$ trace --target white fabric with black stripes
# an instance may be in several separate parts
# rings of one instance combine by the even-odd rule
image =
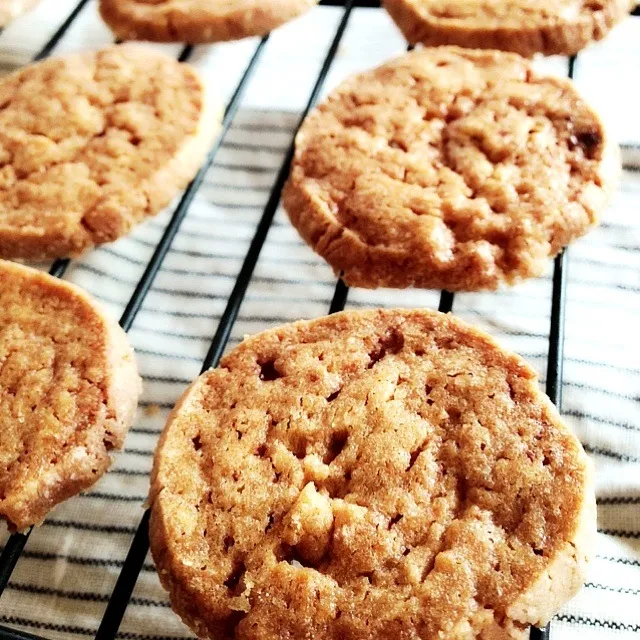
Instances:
[[[142,513],[154,447],[171,405],[199,370],[286,150],[340,16],[341,9],[319,8],[274,33],[237,116],[130,332],[145,380],[144,397],[137,421],[111,472],[91,491],[60,506],[31,537],[0,604],[0,622],[53,639],[93,636]],[[637,87],[640,55],[640,18],[632,18],[615,30],[610,38],[579,56],[575,78],[585,95],[597,106],[623,148],[625,169],[622,186],[601,226],[570,249],[564,397],[564,414],[596,461],[599,510],[598,548],[586,588],[555,620],[552,633],[555,640],[636,639],[640,633],[640,369],[638,334],[640,314],[640,97]],[[329,268],[303,244],[281,211],[277,212],[228,346],[236,345],[243,335],[297,319],[326,315],[336,282]],[[496,336],[502,343],[526,357],[544,377],[550,312],[551,264],[548,276],[495,294],[456,295],[454,312]],[[118,318],[125,306],[170,216],[171,208],[134,230],[131,236],[73,262],[65,277],[88,289]],[[325,86],[328,91],[349,73],[372,66],[405,49],[403,41],[383,11],[356,9]],[[134,640],[190,637],[190,633],[172,613],[148,558],[122,624],[120,637]],[[74,0],[43,0],[37,8],[0,34],[0,69],[8,71],[28,62],[74,6]],[[229,97],[258,42],[248,41],[196,48],[191,59]],[[109,44],[111,35],[99,20],[95,1],[89,3],[55,52],[59,53]],[[438,292],[366,291],[350,291],[347,308],[379,306],[437,306]],[[539,63],[551,73],[566,75],[567,61],[556,57]],[[182,47],[165,45],[164,50],[177,55]]]

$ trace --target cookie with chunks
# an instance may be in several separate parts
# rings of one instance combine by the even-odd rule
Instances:
[[[488,336],[452,316],[425,310],[377,310],[345,313],[283,326],[248,338],[189,388],[171,414],[155,454],[151,491],[150,541],[159,575],[179,616],[202,638],[246,640],[366,638],[524,639],[529,624],[543,625],[581,586],[595,536],[595,501],[590,464],[580,444],[539,389],[535,373],[521,358],[505,351]]]
[[[429,46],[450,45],[472,48],[511,51],[529,57],[537,53],[548,55],[574,55],[593,42],[602,40],[614,26],[629,14],[636,0],[382,0],[383,4],[408,41],[413,44],[422,43]]]
[[[75,256],[97,245],[118,239],[138,223],[160,211],[192,179],[204,159],[220,123],[220,113],[193,67],[139,45],[122,45],[94,52],[74,54],[40,62],[0,79],[0,258],[40,260],[47,258]]]
[[[596,223],[616,183],[620,170],[618,148],[610,141],[597,114],[583,101],[570,80],[537,75],[529,61],[515,54],[441,47],[410,52],[377,68],[347,79],[306,119],[297,136],[291,174],[284,191],[284,204],[291,220],[307,243],[343,275],[347,284],[363,287],[415,287],[470,291],[492,289],[543,273],[549,260]]]
[[[160,42],[187,42],[192,44],[234,40],[257,35],[263,35],[307,11],[317,4],[316,0],[100,0],[100,14],[118,38],[125,40],[144,40]]]
[[[0,260],[0,446],[0,517],[8,522],[11,529],[22,530],[41,522],[54,506],[94,484],[111,465],[111,452],[122,447],[125,435],[132,422],[140,390],[140,384],[133,352],[122,329],[104,313],[88,295],[78,287],[31,268]]]

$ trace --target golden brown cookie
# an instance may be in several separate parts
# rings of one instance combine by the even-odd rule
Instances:
[[[594,224],[607,202],[620,170],[617,149],[609,140],[597,115],[580,97],[570,80],[538,76],[528,60],[512,54],[443,47],[412,52],[345,81],[308,117],[297,136],[292,172],[284,191],[284,204],[293,223],[304,239],[354,287],[416,287],[461,290],[495,289],[499,285],[542,274],[550,258]]]
[[[595,535],[595,504],[590,465],[581,446],[538,387],[535,372],[518,357],[501,349],[491,338],[452,316],[424,310],[379,310],[342,313],[316,320],[293,323],[249,338],[191,386],[171,414],[156,452],[151,491],[150,544],[162,583],[170,591],[172,606],[200,638],[247,640],[303,639],[344,640],[401,638],[454,640],[524,638],[528,624],[544,624],[581,586]]]
[[[0,0],[0,28],[7,26],[11,22],[34,6],[40,0]]]
[[[117,239],[137,223],[161,210],[194,176],[204,158],[220,123],[218,107],[212,103],[194,68],[154,51],[134,44],[46,60],[0,79],[0,258],[38,259],[78,255],[91,247]]]
[[[92,485],[103,475],[111,463],[110,451],[121,448],[127,430],[132,422],[140,389],[140,384],[133,353],[121,328],[106,317],[93,300],[80,288],[30,268],[0,260],[0,515],[12,529],[22,530],[33,524],[39,524],[54,506]]]
[[[420,43],[431,46],[450,45],[472,48],[512,51],[530,57],[535,53],[573,55],[591,43],[603,39],[615,25],[628,15],[635,0],[383,0],[383,4],[409,42],[413,44]]]
[[[160,42],[176,42],[203,43],[233,40],[258,35],[264,35],[277,27],[309,10],[319,0],[100,0],[100,14],[118,38],[125,40],[144,40]]]

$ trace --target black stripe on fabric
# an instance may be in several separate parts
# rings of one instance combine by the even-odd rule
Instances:
[[[628,245],[617,243],[619,244],[615,244],[607,245],[614,249],[625,251],[633,252],[637,252],[639,250],[637,246],[638,245]],[[640,167],[636,169],[639,173],[640,171]]]
[[[571,261],[576,264],[594,266],[599,268],[622,269],[627,269],[635,274],[636,267],[635,265],[626,263],[620,264],[614,264],[609,261],[601,260],[592,257],[586,258],[572,256]]]
[[[252,283],[268,284],[275,285],[299,285],[305,287],[315,286],[331,288],[335,287],[335,283],[331,281],[308,279],[303,280],[297,279],[281,278],[276,278],[256,275],[252,279]],[[152,290],[157,293],[161,293],[170,295],[176,298],[182,297],[195,299],[210,300],[224,299],[224,295],[180,289],[174,289],[163,287],[154,287]],[[224,279],[232,281],[236,281],[237,275],[231,274],[218,273],[209,273],[207,277]]]
[[[222,145],[222,148],[231,150],[244,151],[254,151],[270,153],[274,155],[283,156],[288,150],[288,146],[283,146],[264,144],[240,143],[226,140]]]
[[[586,419],[597,423],[620,428],[631,431],[640,431],[640,426],[625,422],[620,422],[581,411],[568,409],[561,411],[563,415],[582,419]]]
[[[145,457],[149,457],[153,456],[153,451],[143,449],[131,448],[127,448],[123,451],[126,454]]]
[[[621,594],[634,595],[640,595],[640,589],[635,589],[616,587],[612,587],[612,586],[593,583],[586,583],[584,586],[588,588],[605,591],[613,592]]]
[[[134,330],[152,333],[190,340],[200,340],[210,342],[212,335],[201,336],[148,327],[134,327]],[[238,319],[238,323],[260,323],[273,325],[287,322],[291,322],[294,318],[288,318],[280,316],[262,316],[248,315]],[[220,321],[220,314],[213,313],[211,314],[190,314],[186,317],[205,318],[215,321]],[[164,315],[173,316],[175,312],[158,309],[145,308],[145,311]],[[294,319],[300,319],[297,315]]]
[[[267,132],[283,132],[292,135],[294,132],[294,127],[289,127],[285,125],[280,125],[261,123],[234,123],[231,131]]]
[[[100,567],[104,568],[106,567],[121,568],[124,564],[123,560],[102,559],[100,558],[76,556],[67,556],[62,554],[34,551],[27,548],[22,552],[22,556],[26,558],[45,562],[54,561],[62,561],[79,566]],[[144,563],[142,569],[143,571],[153,573],[155,572],[155,567],[150,563]],[[0,551],[4,550],[4,547],[0,545]]]
[[[43,630],[55,631],[62,633],[72,633],[78,635],[94,636],[97,630],[85,627],[47,623],[15,616],[0,616],[0,621],[10,625],[16,625]],[[121,640],[188,640],[188,636],[165,636],[144,634],[140,634],[129,632],[119,632],[117,637]]]
[[[604,628],[614,630],[635,632],[636,633],[640,631],[640,625],[634,625],[621,623],[614,621],[605,620],[565,614],[558,614],[556,619],[564,622],[588,626]]]
[[[227,163],[215,163],[211,169],[211,170],[215,171],[215,169],[223,169],[233,171],[253,173],[271,173],[275,174],[277,171],[277,167],[268,167],[260,165],[239,164]]]
[[[180,229],[179,234],[189,237],[193,237],[201,239],[210,239],[214,241],[223,241],[228,240],[233,242],[237,242],[243,240],[249,240],[249,238],[239,239],[236,237],[222,235],[219,233],[207,233],[204,231],[191,231],[187,229]],[[294,246],[305,252],[311,251],[300,238],[295,236],[291,238],[275,238],[271,236],[268,241],[271,245],[291,247]],[[183,253],[185,250],[175,249],[172,246],[171,251],[177,253]],[[143,244],[137,237],[134,241]],[[199,254],[205,257],[214,254]],[[323,264],[322,260],[318,259],[318,264]]]
[[[238,217],[232,218],[226,216],[224,220],[219,220],[214,217],[189,213],[189,221],[200,221],[211,224],[218,223],[224,224],[227,227],[255,227],[258,222],[254,220],[244,220]],[[206,204],[222,209],[237,211],[245,210],[248,211],[262,211],[264,204],[256,203],[236,203],[216,201],[207,199]],[[167,226],[156,220],[152,220],[146,226],[162,230]],[[248,186],[247,190],[252,189]],[[281,222],[279,226],[283,226]]]
[[[75,520],[54,520],[49,518],[45,520],[43,527],[51,527],[58,528],[75,529],[83,531],[99,532],[103,533],[120,534],[135,534],[136,528],[132,526],[118,525],[102,525],[91,523],[82,522]]]
[[[200,221],[206,224],[222,223],[227,227],[249,227],[254,228],[257,223],[257,219],[252,219],[244,220],[238,217],[232,218],[227,216],[223,220],[219,220],[209,215],[199,215],[194,213],[189,215],[189,221]],[[206,203],[217,208],[235,211],[261,211],[265,207],[264,203],[235,203],[206,200]],[[275,226],[283,227],[283,223],[275,223]],[[157,228],[163,228],[156,224],[152,224]]]
[[[190,378],[166,377],[161,376],[145,375],[141,374],[144,380],[151,382],[157,382],[175,384],[191,384],[194,380]]]
[[[585,451],[594,455],[599,455],[625,462],[636,463],[640,462],[640,457],[632,456],[601,447],[597,446],[592,446],[583,442],[583,447]]]
[[[185,228],[181,228],[179,234],[189,237],[194,237],[201,240],[204,239],[215,241],[244,242],[250,241],[249,237],[239,239],[237,236],[224,235],[219,232],[213,233],[208,233],[205,231],[191,231]],[[301,239],[294,237],[290,239],[274,239],[272,236],[268,241],[277,246],[285,246],[289,247],[294,246],[298,247],[300,250],[307,251],[306,246]],[[193,255],[197,257],[215,257],[215,254],[186,250],[172,247],[169,252],[184,255]],[[157,244],[142,238],[132,236],[128,236],[126,241],[150,248],[155,248]],[[322,264],[322,262],[319,258],[317,263]],[[211,223],[216,223],[216,220],[212,220]]]
[[[129,433],[132,433],[140,435],[158,435],[161,433],[161,429],[156,430],[148,428],[135,427],[129,429]]]
[[[618,564],[621,564],[629,566],[635,566],[640,567],[640,560],[636,560],[627,558],[623,558],[614,556],[608,556],[596,555],[597,559]]]
[[[147,264],[147,262],[143,260],[139,260],[118,252],[109,247],[101,247],[99,250],[100,253],[104,253],[125,261],[131,264],[142,266]]]
[[[334,287],[333,281],[324,281],[316,279],[308,279],[278,278],[257,275],[252,278],[252,282],[257,282],[265,284],[289,284],[305,286],[316,285]],[[182,289],[175,289],[160,287],[153,287],[153,291],[160,293],[164,293],[176,297],[198,298],[204,300],[215,299],[220,299],[221,295]],[[116,283],[134,287],[136,283],[113,275],[92,265],[79,263],[74,266],[81,271],[86,271],[105,278]],[[191,271],[190,274],[224,279],[236,281],[238,274],[229,274],[210,271]]]
[[[90,499],[112,501],[131,502],[144,503],[148,496],[145,495],[136,495],[114,494],[103,492],[94,492],[81,494],[81,498]]]
[[[609,222],[602,222],[598,225],[597,229],[613,230],[634,231],[636,227],[628,224]]]
[[[576,284],[591,288],[596,287],[604,288],[609,289],[615,289],[625,291],[638,292],[640,291],[640,287],[637,286],[613,282],[607,283],[590,280],[585,280],[571,278],[572,284]]]
[[[618,392],[590,385],[575,382],[565,381],[564,386],[578,389],[582,391],[586,391],[595,393],[599,393],[614,398],[638,401],[639,397],[631,394]],[[640,426],[638,426],[638,430],[640,430]]]
[[[143,307],[141,312],[154,313],[161,316],[195,319],[210,319],[214,317],[213,314],[190,312],[184,312]],[[95,295],[98,299],[116,304],[116,302],[103,296]],[[185,334],[170,334],[179,337],[181,336],[187,339],[194,339]],[[201,339],[208,341],[211,341],[211,336],[206,336]]]
[[[640,497],[621,496],[619,497],[602,497],[597,499],[597,504],[600,505],[640,505]]]
[[[204,180],[203,185],[211,189],[230,190],[240,190],[244,191],[248,189],[259,192],[270,193],[271,189],[271,186],[249,185],[241,185],[237,184],[216,182],[217,181]]]
[[[146,477],[150,475],[150,471],[137,470],[133,469],[123,468],[111,468],[108,472],[109,474],[124,475],[122,476]]]
[[[162,272],[172,274],[205,277],[214,277],[218,274],[209,269],[209,271],[184,268],[170,267],[163,265]],[[261,258],[265,263],[288,264],[296,266],[306,266],[315,267],[322,266],[321,262],[317,260],[307,260],[291,259],[276,257],[271,258],[270,257]],[[195,255],[195,251],[184,251],[192,257],[196,257],[227,262],[241,263],[242,255],[207,254]],[[125,260],[126,262],[140,266],[146,265],[145,261],[132,258],[126,255],[110,251],[109,253],[115,257]],[[179,253],[179,250],[171,250]]]
[[[565,358],[565,360],[579,364],[581,364],[598,367],[631,373],[640,374],[640,368],[624,366],[622,365],[614,365],[607,363],[584,359],[585,358]]]
[[[143,334],[149,333],[167,336],[173,338],[195,341],[207,342],[211,342],[211,336],[201,336],[176,332],[154,328],[146,327],[134,327],[133,330],[141,332]],[[215,316],[211,315],[205,315],[208,319],[215,320]],[[162,311],[154,311],[154,313],[162,314]]]
[[[201,363],[203,358],[192,356],[188,356],[180,354],[170,354],[141,348],[137,348],[135,353],[151,356],[181,360]]]
[[[86,272],[103,277],[113,282],[134,288],[137,283],[121,277],[117,277],[99,268],[92,265],[81,263],[74,263],[74,268],[78,270]]]
[[[640,531],[635,531],[612,529],[597,529],[598,533],[615,537],[619,537],[629,539],[640,539]]]
[[[172,409],[174,405],[173,403],[167,403],[148,401],[142,401],[138,403],[140,407],[149,407],[165,409]]]
[[[602,362],[580,358],[569,357],[565,356],[564,361],[584,365],[593,366],[598,368],[611,369],[617,371],[621,371],[634,374],[640,374],[640,369],[633,367],[629,367],[621,365],[614,365]],[[523,359],[538,360],[542,359],[546,360],[547,356],[546,353],[519,352],[519,354]]]
[[[56,589],[34,585],[10,583],[7,587],[11,590],[39,595],[47,595],[61,597],[72,600],[95,602],[101,603],[109,601],[109,594],[100,594],[92,592],[67,591],[60,589]],[[160,607],[167,608],[171,606],[168,602],[144,598],[134,597],[131,598],[130,603],[140,606],[153,607]]]
[[[93,636],[97,630],[84,627],[47,623],[15,616],[4,616],[4,615],[0,617],[0,621],[10,625],[18,625],[43,630],[54,631],[64,633],[71,633],[79,635]]]

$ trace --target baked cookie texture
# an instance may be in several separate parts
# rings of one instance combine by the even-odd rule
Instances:
[[[0,28],[4,27],[37,4],[40,0],[0,0]]]
[[[93,246],[115,240],[126,233],[137,223],[161,210],[195,176],[220,125],[220,112],[192,67],[139,45],[126,45],[46,60],[0,79],[0,258],[39,259],[79,255]]]
[[[265,34],[307,11],[317,4],[317,0],[100,0],[100,14],[118,38],[125,40],[144,40],[162,42],[188,42],[193,44],[232,40]]]
[[[284,326],[247,339],[188,389],[171,414],[156,451],[151,489],[150,544],[162,584],[169,590],[173,608],[199,637],[236,640],[402,638],[492,639],[525,638],[528,624],[542,625],[580,588],[595,536],[595,505],[591,466],[581,446],[539,389],[535,373],[522,359],[501,349],[491,338],[452,316],[424,310],[381,310],[343,313]]]
[[[629,14],[636,0],[382,0],[383,4],[408,41],[413,44],[422,43],[429,46],[450,45],[482,49],[496,49],[515,52],[528,57],[538,53],[549,55],[574,55],[593,42],[603,39],[613,27]]]
[[[132,350],[122,329],[105,315],[92,299],[78,287],[31,268],[0,260],[0,457],[0,517],[6,520],[12,530],[23,530],[34,524],[39,524],[54,506],[94,484],[111,464],[111,452],[122,447],[126,431],[132,423],[141,386]]]
[[[297,136],[295,155],[283,202],[291,220],[306,242],[329,262],[348,284],[367,288],[386,287],[444,288],[452,291],[492,289],[543,273],[549,258],[593,226],[607,204],[621,170],[617,146],[609,140],[598,116],[580,97],[570,80],[538,76],[529,61],[515,54],[441,47],[415,51],[345,81],[307,118]]]

